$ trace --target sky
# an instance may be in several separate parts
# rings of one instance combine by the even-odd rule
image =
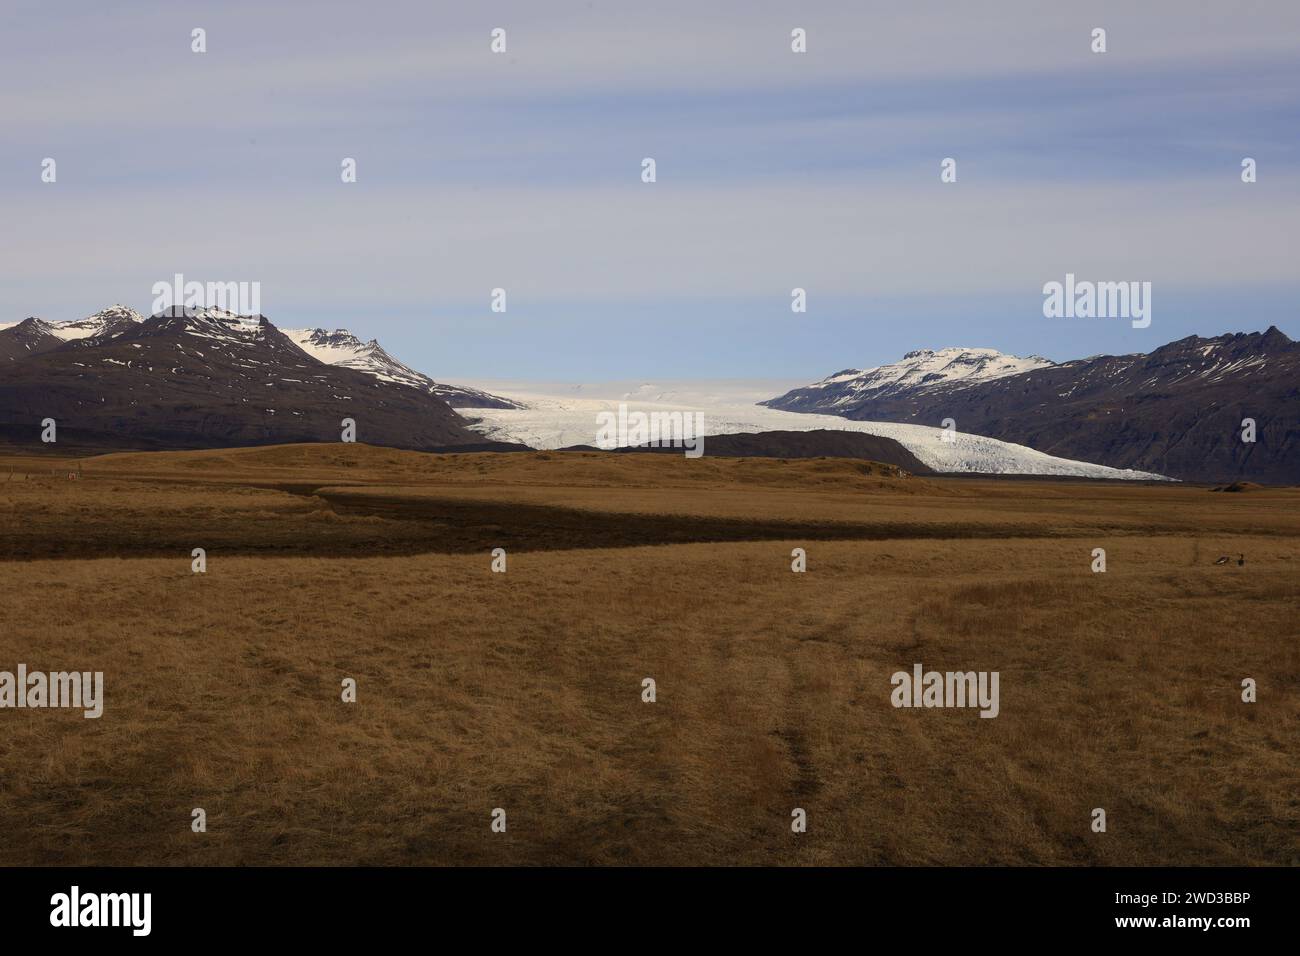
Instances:
[[[1056,359],[1144,351],[1185,336],[1278,328],[1300,339],[1300,5],[1290,0],[1143,2],[763,2],[388,2],[2,2],[0,16],[0,321],[77,319],[115,302],[148,312],[159,280],[260,282],[262,311],[279,327],[345,327],[441,380],[816,379],[840,369],[885,364],[916,348],[979,346]],[[1043,285],[1069,274],[1096,281],[1150,281],[1152,321],[1043,317]],[[791,289],[806,289],[807,313],[791,312]],[[957,182],[940,182],[940,162],[956,159]],[[1241,182],[1243,157],[1257,161],[1257,182]],[[807,53],[791,52],[792,29],[806,30]],[[356,159],[357,182],[341,182],[343,158]],[[505,29],[506,53],[490,51],[492,29]],[[494,288],[506,289],[506,313],[490,310]],[[206,30],[206,53],[191,51],[193,29]],[[57,181],[41,182],[43,159],[55,159]],[[656,160],[656,182],[642,182],[643,158]],[[1106,29],[1106,53],[1091,52],[1096,27]]]

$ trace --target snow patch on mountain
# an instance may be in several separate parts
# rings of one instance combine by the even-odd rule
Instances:
[[[383,381],[399,383],[428,390],[434,383],[432,379],[394,359],[373,339],[364,343],[347,329],[337,329],[331,332],[323,329],[285,329],[283,333],[308,354],[326,364],[350,368],[367,373]]]
[[[53,334],[66,341],[84,338],[114,336],[144,321],[143,316],[131,308],[116,304],[78,321],[59,323],[53,323]]]
[[[937,350],[924,349],[908,352],[901,361],[865,370],[845,369],[817,382],[760,403],[767,406],[789,410],[832,411],[874,398],[897,395],[917,390],[948,387],[957,388],[1051,366],[1053,362],[1039,356],[1018,357],[990,348],[949,347]]]
[[[35,325],[38,330],[66,342],[94,337],[102,337],[120,334],[132,325],[143,321],[143,317],[133,309],[120,305],[115,305],[82,319],[57,322],[36,318]],[[0,331],[20,325],[21,323],[0,323]]]
[[[235,344],[255,343],[265,338],[264,316],[256,315],[242,315],[226,310],[211,308],[191,308],[174,312],[172,321],[181,322],[180,331],[193,336],[218,343]]]

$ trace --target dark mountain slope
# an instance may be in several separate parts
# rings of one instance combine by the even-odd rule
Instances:
[[[64,340],[55,334],[53,325],[37,317],[30,317],[14,325],[0,330],[0,364],[6,365],[13,362],[21,361],[54,349],[64,344]]]
[[[263,317],[242,317],[209,309],[155,316],[108,338],[84,338],[0,366],[0,439],[23,444],[39,443],[41,419],[57,420],[59,448],[189,448],[339,440],[343,418],[355,419],[357,441],[422,450],[482,441],[445,402],[423,390],[398,383],[383,382],[360,371],[328,365],[311,358]]]
[[[1149,354],[1093,357],[946,389],[911,389],[844,405],[836,410],[850,419],[940,425],[945,418],[953,418],[959,430],[1023,444],[1052,455],[1153,472],[1188,480],[1213,482],[1248,480],[1272,483],[1300,483],[1300,345],[1273,326],[1264,333],[1238,333],[1209,338],[1193,336],[1167,344]],[[1242,442],[1242,421],[1248,417],[1256,421],[1256,442]]]

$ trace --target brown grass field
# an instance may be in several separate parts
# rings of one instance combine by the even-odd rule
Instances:
[[[1300,488],[1218,493],[1196,486],[894,477],[867,462],[554,453],[438,456],[343,444],[68,459],[0,457],[0,670],[103,670],[107,691],[103,718],[66,710],[0,709],[0,864],[193,864],[1300,865]],[[921,661],[927,669],[999,671],[1002,712],[892,708],[890,675]],[[490,572],[491,548],[508,549],[508,573]],[[791,548],[807,549],[808,573],[791,573]],[[207,549],[207,573],[191,573],[193,547]],[[807,810],[808,832],[791,833],[792,808]],[[1106,808],[1108,832],[1091,832],[1092,808]],[[1107,573],[1090,572],[1094,547],[1107,549]],[[1241,702],[1244,677],[1258,681],[1258,703]],[[339,699],[343,678],[357,679],[357,703]],[[207,833],[191,832],[194,807],[207,810]],[[657,702],[641,702],[642,678],[657,681]],[[507,832],[490,831],[494,807],[507,810]]]

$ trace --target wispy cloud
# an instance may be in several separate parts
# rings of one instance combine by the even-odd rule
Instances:
[[[784,302],[796,284],[857,328],[904,317],[921,336],[935,296],[993,296],[1031,305],[1042,282],[1068,271],[1155,281],[1175,301],[1195,292],[1293,283],[1300,191],[1295,124],[1300,115],[1300,5],[1281,3],[999,3],[995,12],[970,3],[782,3],[534,4],[320,3],[302,7],[248,2],[75,4],[55,18],[44,3],[10,3],[0,40],[0,205],[5,213],[0,319],[36,312],[66,319],[118,298],[144,308],[152,282],[175,273],[261,280],[267,311],[301,325],[314,309],[355,310],[354,324],[467,315],[503,285],[514,309],[540,316],[603,309],[611,326],[647,319],[645,304],[672,302],[673,316],[690,315],[705,346],[728,341],[717,303]],[[850,330],[817,326],[828,365]],[[452,365],[471,332],[428,345]],[[1246,188],[1237,177],[1242,155],[1260,161],[1260,182]],[[1110,52],[1100,57],[1087,50],[1091,27],[1108,29]],[[488,54],[488,31],[508,29],[509,55]],[[958,184],[938,184],[941,157],[958,158]],[[341,157],[358,158],[360,183],[339,183]],[[809,30],[809,54],[789,53],[791,27]],[[59,183],[39,183],[41,157],[58,158]],[[1170,338],[1204,317],[1163,315]],[[641,157],[659,161],[659,183],[639,183]],[[207,28],[209,53],[189,52],[190,29]],[[889,317],[870,312],[883,295],[898,305]],[[1096,352],[1113,344],[1112,331],[1098,332]],[[719,369],[736,356],[720,347]]]

